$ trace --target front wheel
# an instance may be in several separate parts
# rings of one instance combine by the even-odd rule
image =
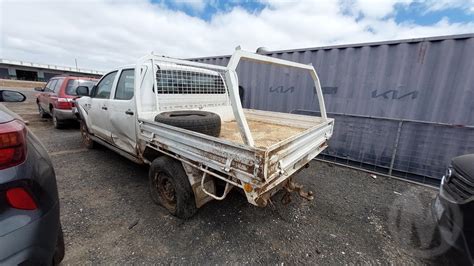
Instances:
[[[83,145],[88,149],[92,149],[95,147],[95,143],[92,139],[90,135],[86,125],[84,121],[80,121],[80,129]]]
[[[173,215],[179,218],[184,219],[192,217],[197,211],[194,194],[186,174],[180,162],[171,158],[166,156],[162,156],[154,160],[150,166],[149,175],[149,184],[151,196],[154,202],[164,207]]]
[[[47,118],[48,116],[48,115],[41,106],[39,102],[37,102],[38,111],[41,118]]]

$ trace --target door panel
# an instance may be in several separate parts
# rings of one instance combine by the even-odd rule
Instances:
[[[57,78],[56,81],[57,81],[54,85],[54,86],[49,87],[50,91],[48,95],[48,105],[51,104],[52,106],[56,108],[57,104],[58,94],[58,92],[63,83],[65,78]]]
[[[44,111],[49,112],[49,100],[50,94],[52,91],[52,87],[53,89],[57,82],[57,80],[55,79],[51,79],[46,85],[44,90],[40,95],[40,104]]]
[[[108,142],[112,142],[111,139],[110,127],[109,110],[110,95],[113,87],[115,86],[116,82],[117,70],[104,76],[98,83],[96,88],[91,96],[91,107],[89,113],[91,128],[92,133]]]
[[[115,91],[113,99],[110,102],[110,107],[109,111],[110,117],[110,129],[112,141],[116,146],[129,153],[137,155],[136,146],[136,111],[134,97],[134,69],[126,69],[121,72]]]

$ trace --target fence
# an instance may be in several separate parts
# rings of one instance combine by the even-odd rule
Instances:
[[[432,185],[438,185],[452,157],[474,152],[474,126],[462,126],[422,121],[395,119],[333,113],[328,113],[328,116],[335,118],[335,126],[334,135],[329,144],[328,148],[318,157],[324,161],[335,162],[350,166]],[[320,115],[317,111],[297,110],[292,113],[311,115]]]

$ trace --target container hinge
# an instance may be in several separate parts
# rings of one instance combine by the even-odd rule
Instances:
[[[286,176],[289,174],[283,169],[282,165],[282,161],[280,161],[282,160],[278,161],[278,170],[280,174],[280,175],[284,175]]]
[[[230,172],[231,168],[231,164],[233,160],[233,158],[228,158],[226,162],[224,167],[222,169],[226,172]]]
[[[258,176],[259,166],[258,164],[254,164],[254,169],[253,173],[254,177],[257,177]]]

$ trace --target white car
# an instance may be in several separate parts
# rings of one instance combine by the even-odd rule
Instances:
[[[249,203],[259,206],[266,206],[271,196],[283,187],[290,191],[297,190],[301,196],[311,199],[311,194],[303,191],[291,181],[291,176],[325,149],[333,131],[334,120],[327,117],[320,84],[316,72],[312,66],[237,50],[232,56],[227,67],[199,63],[153,55],[142,57],[135,65],[118,68],[104,75],[90,93],[87,87],[78,87],[77,93],[82,96],[77,102],[77,112],[81,121],[81,131],[85,145],[91,149],[96,142],[106,146],[135,162],[150,165],[149,181],[152,198],[174,215],[183,218],[191,217],[200,206],[213,199],[223,200],[232,188],[242,189]],[[239,97],[236,67],[241,60],[294,68],[308,73],[313,80],[322,117],[243,109]],[[225,189],[219,193],[215,186],[216,182],[223,182]]]

